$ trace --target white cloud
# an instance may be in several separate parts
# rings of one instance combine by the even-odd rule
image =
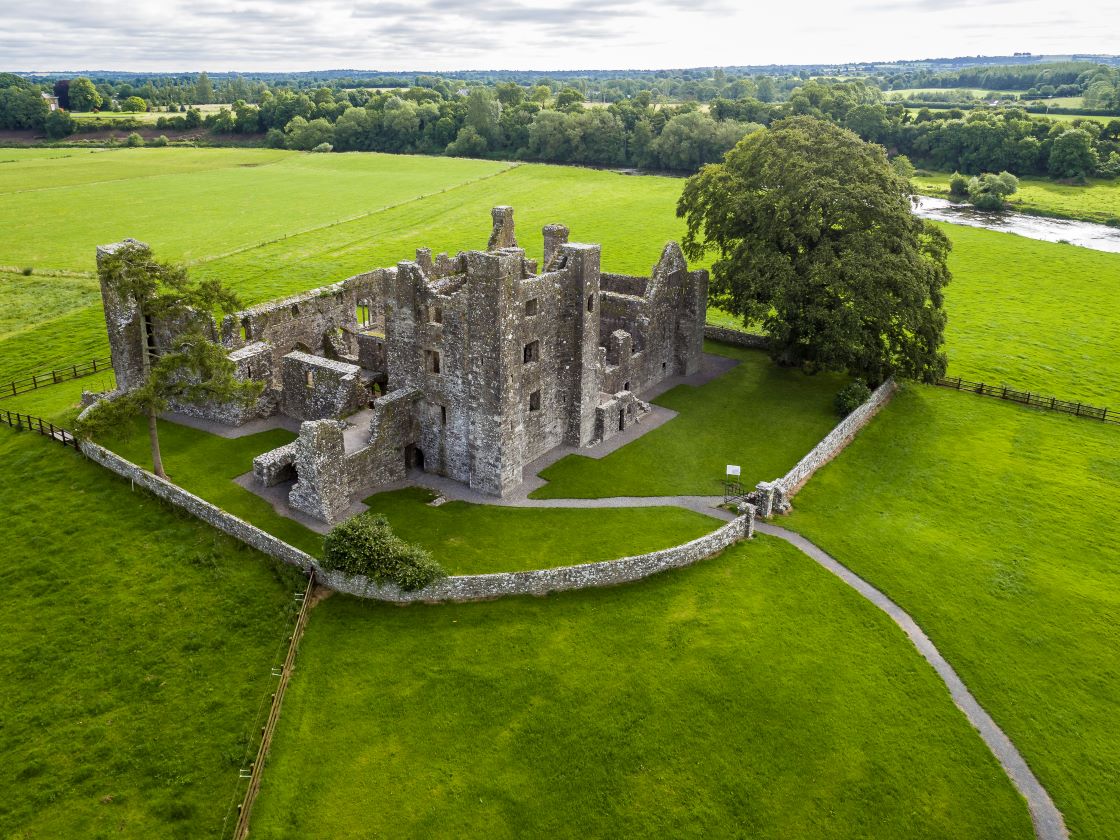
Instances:
[[[140,71],[369,69],[386,70],[660,68],[721,65],[863,61],[1027,51],[1052,54],[1114,52],[1107,22],[1116,20],[1112,0],[1089,0],[1061,10],[1066,17],[1057,25],[1052,4],[1039,0],[825,0],[753,8],[727,0],[479,0],[355,0],[137,0],[125,10],[110,0],[54,0],[47,15],[40,0],[7,0],[0,9],[0,58],[5,70],[119,69]]]

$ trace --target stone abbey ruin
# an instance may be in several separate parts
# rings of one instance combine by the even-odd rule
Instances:
[[[298,439],[254,459],[253,476],[262,487],[291,483],[289,506],[328,524],[344,519],[353,500],[403,478],[413,468],[448,477],[480,493],[503,497],[523,482],[523,467],[557,446],[589,447],[620,434],[650,408],[636,396],[669,376],[692,376],[701,366],[708,276],[706,271],[690,271],[677,243],[668,243],[649,278],[601,272],[599,245],[568,243],[568,228],[557,224],[544,227],[544,259],[541,267],[516,245],[512,207],[496,207],[488,248],[449,256],[419,249],[414,259],[226,316],[219,325],[203,314],[198,318],[212,339],[227,348],[241,378],[264,382],[263,396],[253,406],[209,403],[172,405],[176,412],[231,427],[280,415],[300,422]],[[158,354],[169,348],[182,325],[142,319],[133,302],[116,298],[102,277],[102,293],[117,388],[125,392],[143,382],[142,352]],[[99,259],[119,246],[100,247]]]

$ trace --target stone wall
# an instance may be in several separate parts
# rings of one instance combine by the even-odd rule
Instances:
[[[711,533],[685,544],[651,553],[609,561],[533,571],[447,577],[421,590],[406,592],[393,585],[379,586],[363,576],[349,576],[333,570],[323,570],[319,560],[204,500],[168,481],[162,479],[93,442],[81,441],[81,451],[93,461],[249,546],[287,564],[314,571],[318,582],[336,591],[364,598],[402,603],[452,601],[476,601],[516,595],[544,595],[554,592],[615,585],[638,580],[666,570],[687,566],[714,555],[742,540],[753,537],[755,509],[747,504],[745,513]]]
[[[713,532],[688,543],[651,553],[609,561],[533,571],[447,577],[421,590],[407,592],[394,585],[379,585],[362,576],[346,576],[333,571],[325,571],[318,579],[331,589],[360,597],[401,603],[455,601],[477,601],[517,595],[545,595],[555,592],[609,586],[635,581],[669,569],[684,567],[717,554],[735,543],[753,536],[754,508],[747,505],[747,512]]]
[[[283,414],[299,420],[316,420],[344,416],[358,410],[369,401],[370,393],[362,383],[360,367],[349,363],[334,361],[294,350],[283,357],[281,376],[282,389],[280,409]]]
[[[336,420],[324,419],[303,422],[295,444],[294,463],[297,480],[289,494],[289,503],[292,508],[301,511],[329,524],[334,524],[342,520],[350,507],[350,488],[345,464],[344,423]]]
[[[841,452],[854,437],[894,395],[899,387],[892,377],[878,387],[867,401],[854,410],[848,415],[780,480],[788,497],[793,496],[808,480],[814,473]]]
[[[81,451],[92,460],[166,501],[183,509],[195,517],[251,547],[285,563],[299,567],[305,570],[314,569],[318,572],[318,561],[310,555],[242,520],[170,482],[162,479],[91,441],[82,441],[80,445]]]
[[[767,349],[767,337],[762,335],[739,330],[708,324],[704,325],[704,337],[707,339],[737,346],[760,349]]]
[[[790,500],[818,470],[838,455],[858,433],[892,397],[899,387],[892,377],[873,392],[870,398],[848,415],[784,476],[769,482],[760,482],[750,496],[756,505],[759,516],[768,517],[775,513],[786,513],[790,507]]]

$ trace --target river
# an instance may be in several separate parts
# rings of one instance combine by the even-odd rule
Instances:
[[[1009,211],[979,211],[969,205],[955,204],[944,199],[925,196],[913,196],[914,213],[923,218],[1003,232],[1014,233],[1030,238],[1053,242],[1063,241],[1074,245],[1107,252],[1120,253],[1120,229],[1101,224],[1028,215]]]

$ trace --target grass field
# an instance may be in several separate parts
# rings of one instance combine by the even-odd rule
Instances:
[[[1025,176],[1019,178],[1019,190],[1008,199],[1013,209],[1023,212],[1104,223],[1111,219],[1120,218],[1120,180],[1093,179],[1086,187],[1061,184],[1045,178]],[[948,197],[948,183],[952,173],[933,172],[928,174],[917,175],[911,180],[920,194],[943,197]]]
[[[726,464],[741,465],[743,485],[753,487],[757,482],[782,476],[838,422],[832,400],[847,379],[825,374],[812,377],[773,366],[763,352],[708,343],[707,350],[740,360],[735,369],[700,387],[680,385],[653,401],[680,414],[601,460],[571,454],[540,473],[549,483],[532,494],[532,498],[578,498],[612,496],[693,495],[721,495]]]
[[[141,122],[155,124],[159,118],[164,117],[172,118],[178,116],[186,116],[180,112],[162,111],[140,112],[69,112],[71,117],[77,120],[85,122],[112,122],[124,119],[135,119]],[[191,106],[205,114],[216,113],[223,108],[229,108],[233,106],[226,104],[203,104]]]
[[[736,833],[764,836],[1030,836],[1024,809],[939,685],[890,624],[797,555],[761,540],[741,550],[751,563],[718,562],[635,586],[582,595],[447,608],[384,609],[333,597],[316,609],[275,754],[276,785],[264,798],[254,836],[347,836],[393,812],[405,833],[465,833],[485,823],[510,836],[527,832]],[[17,602],[0,623],[15,645],[0,657],[0,674],[18,689],[0,703],[0,749],[19,758],[0,771],[0,790],[35,790],[0,804],[0,836],[98,836],[125,824],[123,836],[211,836],[236,782],[229,744],[242,745],[271,663],[267,639],[282,636],[292,585],[255,558],[64,451],[0,427],[0,487],[10,554],[33,557],[41,576],[7,574]],[[1108,721],[1115,717],[1115,536],[1106,524],[1117,500],[1116,432],[947,392],[911,389],[861,437],[814,502],[819,477],[799,496],[794,521],[912,610],[1031,761],[1083,837],[1117,835],[1108,809],[1119,793],[1105,771],[1119,758]],[[482,247],[494,204],[517,206],[522,245],[539,257],[541,224],[567,222],[575,239],[603,242],[605,269],[645,274],[681,227],[673,212],[681,181],[556,167],[369,155],[314,156],[264,150],[0,151],[0,266],[35,268],[31,276],[0,270],[0,380],[107,353],[96,288],[92,273],[94,245],[132,235],[150,240],[161,257],[193,259],[196,275],[226,279],[249,303],[312,287],[409,256],[415,247]],[[950,372],[1116,406],[1120,256],[946,225],[955,245],[948,297]],[[808,378],[771,368],[757,352],[719,349],[743,360],[717,387],[679,388],[658,400],[681,416],[601,461],[573,457],[554,466],[547,494],[717,493],[724,463],[742,463],[745,481],[777,477],[831,427],[836,377]],[[435,510],[404,494],[382,498],[400,532],[468,571],[553,557],[598,559],[687,538],[715,523],[644,512],[597,531],[583,511],[565,520],[450,505]],[[173,478],[294,542],[317,550],[318,538],[229,481],[285,435],[229,442],[168,425],[163,442]],[[111,387],[107,374],[0,402],[0,406],[71,420],[81,391]],[[96,700],[118,710],[106,741],[70,681],[97,680]],[[153,707],[135,687],[160,652],[170,659]],[[61,651],[71,669],[16,680]],[[145,464],[146,444],[136,437],[124,449]],[[893,444],[901,453],[872,468],[868,462]],[[1097,202],[1099,185],[1067,200]],[[884,512],[868,527],[867,496]],[[76,743],[89,759],[67,758]]]
[[[600,509],[553,509],[506,507],[453,502],[431,507],[432,492],[418,488],[376,494],[365,500],[371,511],[385,514],[398,535],[427,549],[451,574],[480,574],[501,571],[518,571],[603,561],[655,551],[695,539],[723,524],[714,518],[675,507]]]
[[[1025,807],[929,669],[886,618],[794,549],[762,537],[702,564],[625,587],[479,604],[399,609],[334,596],[318,606],[301,648],[301,663],[289,689],[253,821],[254,838],[433,837],[565,837],[940,838],[951,837],[1024,838],[1031,834]]]
[[[951,374],[1120,409],[1120,318],[1120,255],[961,226],[941,225],[955,244],[949,260],[954,279],[945,292],[949,320],[946,332]]]
[[[676,508],[631,508],[611,510],[541,509],[482,506],[453,501],[434,509],[427,504],[433,496],[426,490],[412,489],[372,495],[366,502],[374,512],[386,513],[396,533],[429,549],[450,574],[470,574],[529,569],[601,561],[665,548],[694,539],[722,524],[714,518]],[[230,440],[161,420],[160,425],[161,450],[169,477],[182,487],[315,556],[322,556],[322,537],[294,520],[278,515],[268,502],[234,483],[232,479],[251,470],[253,456],[291,441],[295,436],[281,429]],[[137,420],[130,434],[102,441],[106,446],[150,469],[150,451],[145,427]]]
[[[1071,122],[1075,120],[1088,120],[1105,124],[1118,118],[1117,116],[1097,115],[1085,115],[1054,113],[1046,113],[1028,112],[1028,116],[1034,119],[1047,119],[1059,122]],[[951,106],[927,107],[932,112],[952,110]],[[913,116],[918,114],[924,108],[920,107],[908,107],[907,111]],[[1080,107],[1079,105],[1059,107]]]
[[[980,701],[1013,740],[1063,812],[1073,837],[1106,839],[1120,836],[1120,775],[1120,729],[1120,534],[1112,524],[1120,504],[1120,427],[1044,413],[967,394],[916,386],[905,389],[838,459],[819,473],[796,498],[791,525],[883,590],[919,622]]]
[[[0,791],[0,836],[14,838],[49,837],[217,837],[238,788],[237,776],[255,732],[254,717],[272,689],[270,670],[289,633],[297,576],[194,520],[179,515],[74,453],[28,433],[18,434],[0,429],[0,490],[6,558],[0,578],[5,594],[0,630],[5,642],[0,652]]]

